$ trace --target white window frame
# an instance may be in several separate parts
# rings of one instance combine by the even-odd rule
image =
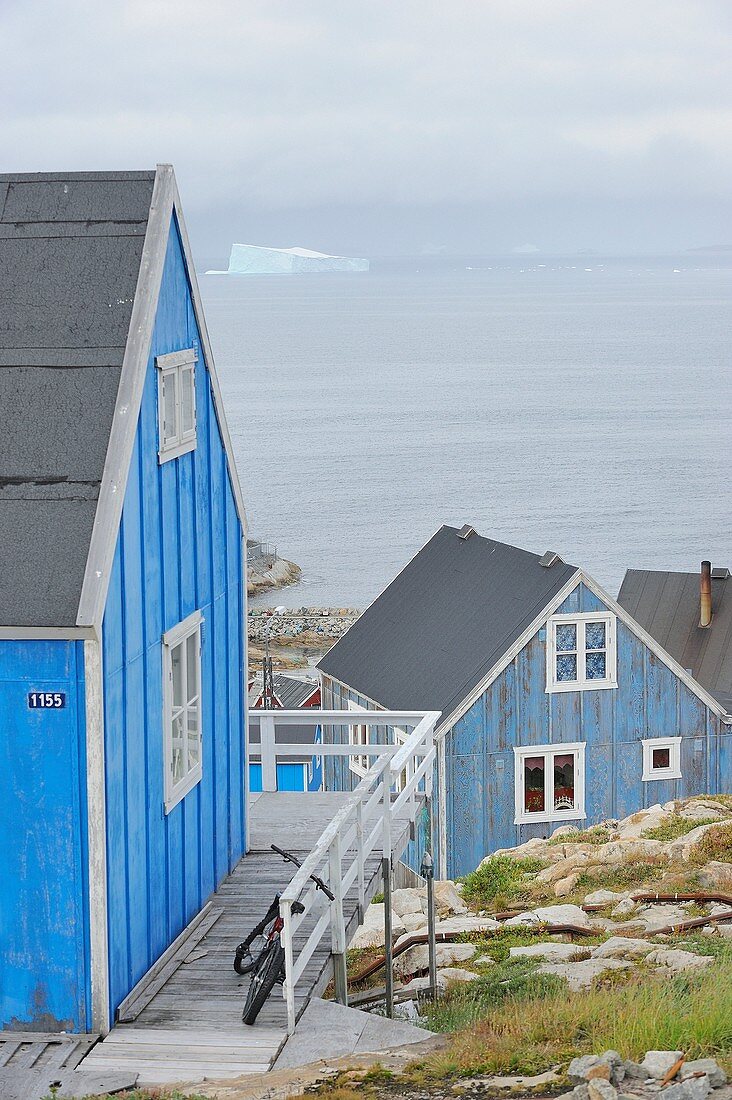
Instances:
[[[349,744],[367,747],[370,743],[369,738],[369,727],[367,723],[349,726]],[[361,779],[366,775],[370,766],[368,755],[361,756],[349,755],[349,769]],[[348,708],[349,712],[370,713],[367,709],[349,699]]]
[[[681,766],[681,736],[643,739],[643,766],[642,781],[646,782],[657,780],[682,779]],[[653,750],[669,748],[669,768],[653,768]]]
[[[548,618],[546,630],[546,691],[550,693],[617,688],[616,616],[610,612],[591,612],[585,613],[555,615]],[[573,681],[558,681],[556,677],[556,632],[558,626],[575,625],[577,629],[577,679]],[[585,637],[586,625],[597,622],[605,623],[606,630],[605,638],[606,674],[605,679],[586,679],[586,660]]]
[[[158,395],[158,438],[159,444],[158,457],[161,464],[196,449],[197,440],[196,389],[195,391],[197,354],[195,348],[157,356],[155,360],[157,371]],[[176,413],[176,435],[167,441],[164,433],[165,413],[163,393],[165,382],[175,377],[176,393],[175,409]],[[181,393],[183,375],[190,370],[192,389],[192,413],[193,427],[183,432],[181,421]]]
[[[585,809],[585,742],[577,742],[562,744],[546,744],[514,748],[514,758],[515,824],[524,824],[584,820],[586,816]],[[549,764],[545,766],[545,807],[553,805],[553,757],[574,754],[575,758],[574,776],[575,788],[575,808],[558,810],[553,809],[531,814],[525,810],[524,785],[524,761],[526,757],[543,756],[548,758]]]
[[[200,611],[196,611],[162,635],[163,667],[163,729],[164,751],[164,808],[167,815],[201,780],[203,753],[202,724],[201,632],[203,618]],[[183,644],[183,661],[187,662],[186,642],[192,636],[197,636],[198,642],[196,651],[197,661],[196,675],[197,679],[198,751],[198,762],[191,768],[186,767],[183,777],[174,783],[172,777],[173,747],[172,731],[173,713],[173,692],[172,659],[173,650]],[[188,751],[188,731],[187,710],[189,699],[183,706],[186,758]],[[183,683],[187,683],[187,664],[184,663]]]

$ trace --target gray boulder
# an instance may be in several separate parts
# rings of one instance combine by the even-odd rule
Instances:
[[[682,1055],[683,1051],[668,1051],[648,1050],[640,1066],[647,1071],[648,1076],[661,1080]]]
[[[685,1062],[678,1074],[679,1079],[682,1081],[698,1073],[702,1073],[708,1076],[710,1084],[713,1088],[720,1088],[727,1084],[727,1075],[723,1068],[712,1058],[703,1058]]]
[[[599,1065],[600,1061],[599,1057],[595,1055],[585,1055],[576,1058],[571,1061],[568,1068],[567,1075],[572,1083],[579,1084],[586,1082],[588,1071]]]
[[[643,1066],[631,1060],[623,1060],[623,1066],[626,1078],[645,1081],[649,1079],[650,1075],[647,1069]]]
[[[601,1078],[595,1078],[588,1081],[588,1092],[589,1100],[617,1100],[618,1093],[615,1087],[608,1081]]]
[[[537,973],[557,976],[566,980],[570,991],[577,992],[587,989],[591,986],[594,979],[607,971],[626,969],[632,966],[632,963],[613,959],[595,959],[591,958],[583,961],[555,963],[544,963],[539,966]]]
[[[610,938],[602,944],[592,950],[592,958],[638,958],[654,951],[654,945],[643,939],[616,936]]]
[[[662,1094],[665,1100],[705,1100],[712,1088],[707,1074],[699,1077],[690,1077],[686,1080],[671,1084],[662,1090]]]

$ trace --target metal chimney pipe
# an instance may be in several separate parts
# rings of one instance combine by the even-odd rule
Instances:
[[[702,561],[701,565],[700,582],[700,614],[699,627],[705,628],[710,626],[712,619],[711,561]]]

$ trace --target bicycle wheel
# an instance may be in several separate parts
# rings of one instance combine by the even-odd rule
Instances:
[[[253,971],[242,1017],[244,1023],[249,1025],[253,1024],[280,974],[284,965],[285,953],[278,935],[264,953],[259,958]]]

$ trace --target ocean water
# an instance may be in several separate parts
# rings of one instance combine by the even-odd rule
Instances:
[[[732,388],[730,384],[732,261],[688,255],[666,258],[445,261],[409,261],[375,264],[367,275],[200,277],[203,297],[252,534],[277,545],[280,554],[303,567],[302,583],[259,601],[296,607],[304,604],[366,607],[441,524],[472,524],[478,532],[542,554],[548,548],[587,570],[614,595],[628,566],[696,570],[702,557],[732,567]]]

